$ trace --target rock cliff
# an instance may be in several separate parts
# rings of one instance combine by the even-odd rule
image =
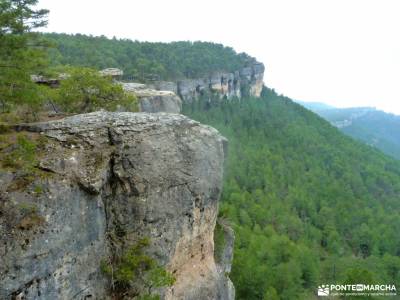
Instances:
[[[150,245],[146,252],[174,275],[176,280],[173,286],[156,290],[163,299],[234,299],[234,288],[226,275],[227,266],[215,263],[213,237],[222,182],[223,164],[226,141],[215,129],[202,125],[183,116],[174,114],[120,113],[96,112],[44,123],[25,125],[17,128],[32,137],[46,141],[38,153],[34,176],[21,179],[19,171],[8,168],[0,168],[0,299],[110,299],[110,281],[100,269],[101,261],[114,255],[116,251],[127,249],[143,237],[149,238]],[[224,256],[228,257],[231,250],[227,249]]]
[[[250,96],[259,97],[263,88],[264,66],[262,63],[255,63],[250,66],[242,69],[233,73],[223,72],[217,72],[203,78],[179,80],[175,82],[163,81],[154,81],[148,84],[134,83],[121,83],[125,91],[134,93],[139,99],[139,109],[143,112],[161,112],[180,113],[182,106],[182,101],[189,102],[197,99],[201,96],[216,96],[220,98],[228,98],[236,97],[241,98],[244,94]]]
[[[150,85],[153,89],[160,90],[171,91],[180,96],[183,101],[192,101],[202,95],[214,94],[222,98],[240,97],[244,94],[248,94],[250,96],[259,97],[261,93],[263,85],[263,80],[265,67],[262,63],[256,62],[249,66],[232,73],[226,72],[217,72],[203,78],[195,79],[186,79],[175,82],[167,82],[165,81],[155,82]]]

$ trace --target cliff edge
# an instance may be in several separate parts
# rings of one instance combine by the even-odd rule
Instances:
[[[260,97],[264,83],[263,81],[265,68],[263,64],[259,62],[255,62],[250,65],[234,72],[215,72],[202,78],[192,79],[184,79],[173,82],[165,81],[156,81],[149,85],[151,87],[157,90],[171,91],[180,96],[183,102],[190,102],[202,96],[211,95],[216,95],[222,98],[229,98],[236,97],[240,98],[244,96]]]
[[[202,78],[192,79],[183,79],[175,81],[151,81],[146,84],[130,82],[126,83],[120,82],[125,91],[134,93],[139,98],[139,110],[143,112],[161,112],[180,113],[182,106],[182,102],[191,102],[203,97],[216,97],[221,99],[225,98],[229,99],[235,97],[240,98],[244,96],[260,97],[264,83],[263,81],[265,68],[263,64],[255,61],[254,63],[235,72],[216,72]]]
[[[20,171],[4,164],[0,170],[0,299],[111,299],[110,280],[101,269],[101,262],[134,245],[143,238],[148,238],[150,244],[146,252],[168,270],[176,279],[171,287],[150,290],[161,295],[161,299],[234,299],[233,287],[225,272],[227,268],[217,266],[215,261],[213,236],[222,184],[224,153],[226,141],[215,129],[200,124],[181,115],[165,114],[95,112],[50,122],[24,125],[17,128],[26,136],[42,143],[36,150],[37,161],[32,165],[34,172],[27,179]],[[15,143],[8,145],[2,143],[0,151],[14,151]],[[126,299],[136,299],[130,296],[127,290]]]

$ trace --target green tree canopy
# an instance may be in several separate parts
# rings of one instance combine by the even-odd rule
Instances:
[[[343,284],[351,282],[370,284],[389,283],[400,285],[399,257],[400,239],[398,234],[400,227],[400,163],[371,147],[347,137],[323,119],[283,96],[278,95],[272,90],[265,88],[260,99],[247,98],[226,100],[206,99],[185,104],[183,112],[194,119],[217,128],[229,141],[224,186],[220,213],[233,224],[236,236],[231,278],[235,286],[237,299],[272,299],[293,300],[314,299],[319,284]]]
[[[40,94],[37,87],[31,80],[30,75],[42,71],[46,61],[45,49],[46,45],[42,40],[41,36],[31,31],[47,24],[47,18],[48,11],[43,9],[35,10],[34,7],[38,1],[36,0],[2,0],[0,3],[0,102],[3,112],[17,105],[27,105],[30,107],[38,107],[40,103]]]
[[[65,70],[67,79],[61,80],[60,88],[50,90],[50,96],[61,108],[64,112],[79,113],[88,112],[100,109],[116,110],[119,106],[129,111],[137,111],[137,100],[135,96],[131,94],[125,93],[121,85],[114,83],[111,77],[103,76],[96,70],[88,68],[70,67]]]
[[[79,34],[73,35],[51,33],[43,35],[57,46],[50,53],[52,65],[70,65],[88,67],[99,69],[114,67],[124,69],[124,74],[138,81],[144,81],[153,79],[172,80],[186,78],[196,78],[208,75],[213,72],[223,71],[232,72],[254,63],[255,59],[244,53],[236,53],[234,49],[216,43],[195,41],[196,42],[184,41],[167,43],[155,42],[142,42],[123,39],[109,39],[104,36],[96,37]]]

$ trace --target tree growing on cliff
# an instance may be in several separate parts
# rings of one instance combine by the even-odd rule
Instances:
[[[35,10],[34,7],[38,1],[36,0],[2,0],[0,3],[0,103],[3,112],[12,109],[17,106],[23,105],[27,106],[31,109],[40,105],[41,97],[37,87],[31,80],[30,75],[41,71],[46,64],[46,50],[47,44],[43,41],[41,36],[31,30],[46,26],[48,10],[42,9]]]
[[[131,94],[125,93],[121,85],[116,84],[112,81],[111,77],[103,76],[97,71],[89,68],[70,67],[66,69],[66,79],[62,80],[58,89],[50,90],[50,96],[65,112],[78,113],[88,112],[100,109],[114,110],[120,107],[127,111],[137,111],[137,100],[135,96]]]
[[[172,286],[175,282],[175,277],[163,267],[159,265],[156,260],[145,253],[145,249],[151,244],[149,238],[142,238],[135,244],[126,250],[120,255],[101,262],[101,271],[108,276],[111,281],[111,291],[113,295],[117,297],[122,295],[125,296],[135,297],[135,299],[146,300],[160,300],[159,295],[153,293],[153,289],[163,287]]]

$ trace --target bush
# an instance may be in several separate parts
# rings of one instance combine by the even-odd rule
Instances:
[[[166,286],[170,286],[174,284],[175,278],[161,266],[159,266],[155,259],[145,254],[144,249],[149,246],[150,242],[148,238],[143,238],[134,245],[122,253],[122,255],[114,257],[109,260],[103,260],[101,263],[101,270],[110,278],[112,291],[114,294],[118,295],[130,293],[134,296],[140,296],[140,299],[158,299],[157,295],[152,295],[151,289]],[[145,295],[140,292],[144,289],[148,290]]]
[[[126,111],[137,111],[137,100],[135,96],[125,93],[121,85],[114,83],[111,77],[104,77],[96,70],[88,68],[79,68],[75,67],[66,69],[68,77],[61,81],[59,88],[49,90],[49,98],[54,100],[61,108],[64,112],[81,113],[94,111],[100,109],[115,110],[119,107],[123,107]]]

